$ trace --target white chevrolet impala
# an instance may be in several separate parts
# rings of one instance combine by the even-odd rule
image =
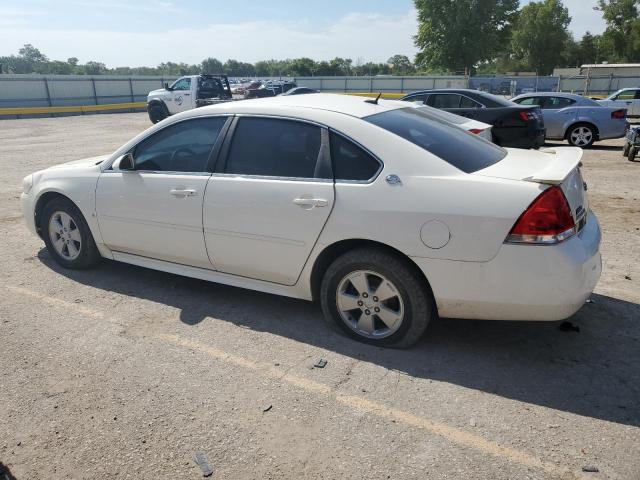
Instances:
[[[168,272],[305,300],[319,300],[328,323],[357,339],[374,344],[403,347],[416,342],[434,317],[509,320],[560,320],[575,314],[592,292],[601,272],[599,223],[589,208],[580,169],[581,149],[568,147],[537,151],[506,150],[433,117],[404,102],[366,100],[358,97],[318,94],[233,102],[184,112],[160,122],[109,155],[59,165],[25,177],[21,202],[29,229],[43,239],[50,254],[62,267],[79,269],[94,266],[101,257]]]

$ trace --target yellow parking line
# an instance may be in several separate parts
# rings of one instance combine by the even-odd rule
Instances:
[[[174,334],[163,333],[151,336],[160,340],[204,354],[217,360],[235,365],[278,381],[284,382],[309,392],[330,397],[336,401],[357,411],[402,423],[444,438],[455,444],[472,449],[484,454],[489,454],[529,468],[539,469],[558,477],[567,474],[567,470],[529,454],[500,444],[441,422],[432,420],[358,396],[342,394],[336,391],[330,386],[289,373],[284,374],[279,370],[266,363],[258,363],[236,354],[230,353],[212,346]],[[21,287],[5,286],[11,292],[37,299],[51,306],[67,309],[72,309],[84,315],[98,319],[107,320],[107,316],[102,312],[83,305],[57,298]],[[574,473],[572,478],[580,479],[585,478]]]
[[[130,102],[126,103],[111,104],[97,105],[71,106],[39,107],[28,107],[6,108],[0,108],[0,115],[21,115],[38,114],[92,112],[128,109],[137,108],[146,108],[146,102]]]

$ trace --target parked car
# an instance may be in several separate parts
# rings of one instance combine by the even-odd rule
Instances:
[[[152,123],[157,123],[167,117],[180,112],[214,103],[232,100],[232,92],[227,77],[223,75],[215,75],[203,74],[181,77],[170,85],[165,83],[164,88],[152,91],[147,95],[147,109],[149,117]]]
[[[538,92],[521,95],[511,100],[519,105],[540,107],[545,122],[547,139],[558,140],[567,140],[571,145],[588,149],[595,141],[620,138],[624,137],[629,126],[626,116],[626,110],[618,107],[605,107],[593,100],[575,94],[561,93]]]
[[[527,148],[537,148],[545,144],[545,127],[539,108],[535,107],[523,107],[498,96],[476,90],[460,89],[442,89],[416,92],[410,94],[402,98],[403,101],[421,102],[426,105],[493,125],[492,133],[494,142],[502,147]]]
[[[438,316],[476,319],[553,321],[567,318],[580,309],[593,290],[601,271],[599,224],[588,205],[580,168],[582,149],[567,147],[549,151],[507,150],[429,116],[405,102],[364,99],[353,96],[317,94],[231,102],[183,112],[151,127],[112,153],[49,168],[23,178],[21,202],[28,228],[43,239],[52,258],[64,268],[90,268],[102,257],[167,272],[307,300],[318,299],[329,324],[358,340],[382,346],[406,347],[421,338],[430,320]]]
[[[307,87],[296,87],[288,90],[280,94],[284,96],[289,95],[299,95],[303,94],[320,93],[320,91],[318,90]]]
[[[244,95],[245,99],[270,97],[278,95],[291,89],[296,87],[295,82],[285,81],[279,81],[270,81],[263,84],[256,88],[246,88]]]
[[[640,117],[640,88],[625,88],[616,92],[607,98],[602,100],[597,100],[598,103],[604,106],[624,108],[627,110],[627,117]]]

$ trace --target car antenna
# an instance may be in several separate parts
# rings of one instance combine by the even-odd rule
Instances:
[[[366,103],[370,103],[376,105],[378,105],[378,102],[381,97],[382,93],[381,91],[375,99],[369,99],[365,100]]]

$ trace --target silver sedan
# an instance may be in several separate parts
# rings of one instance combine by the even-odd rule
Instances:
[[[579,95],[555,92],[539,92],[520,95],[511,100],[521,105],[537,105],[541,108],[547,133],[547,139],[558,140],[566,140],[572,145],[588,149],[595,141],[624,137],[629,126],[626,116],[626,109],[617,107],[605,107],[592,100]]]

